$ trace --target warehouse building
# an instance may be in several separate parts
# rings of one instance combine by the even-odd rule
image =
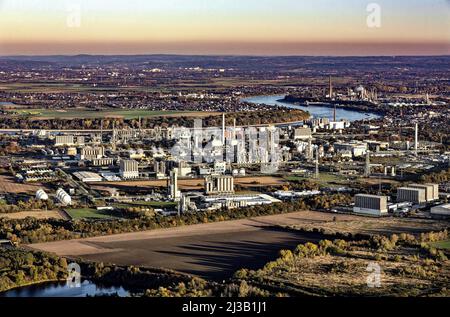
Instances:
[[[312,133],[311,128],[307,127],[302,127],[294,129],[294,140],[307,140],[312,137]]]
[[[443,205],[436,206],[431,208],[430,211],[432,217],[443,218],[450,218],[450,204],[441,204]]]
[[[397,202],[404,202],[406,201],[418,204],[425,203],[426,201],[426,193],[425,189],[421,188],[403,187],[401,187],[397,189]]]
[[[96,173],[87,171],[79,171],[72,174],[76,177],[76,178],[85,183],[92,182],[101,182],[103,179],[103,177]]]
[[[425,191],[425,200],[428,202],[439,199],[439,193],[438,184],[413,184],[408,186],[408,187],[415,188],[424,189]]]
[[[355,197],[355,205],[353,209],[354,212],[364,214],[377,216],[381,216],[388,213],[387,196],[381,196],[365,194],[357,194]]]

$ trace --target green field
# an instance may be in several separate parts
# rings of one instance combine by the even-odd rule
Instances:
[[[118,218],[109,214],[108,215],[108,211],[99,211],[95,209],[89,208],[81,208],[77,209],[66,209],[66,211],[72,219],[76,220],[79,219],[111,219]]]
[[[441,249],[445,249],[450,250],[450,240],[444,240],[446,241],[442,241],[430,243],[430,245],[436,248]]]
[[[135,119],[159,116],[190,115],[198,112],[193,111],[154,111],[138,109],[136,110],[120,110],[108,109],[102,110],[76,109],[62,110],[40,109],[18,109],[9,112],[13,115],[28,116],[39,119],[54,119],[52,118],[61,119],[86,118],[112,118]]]
[[[114,207],[119,208],[141,207],[149,207],[157,209],[166,208],[175,208],[177,204],[174,202],[167,202],[151,201],[145,202],[147,201],[137,201],[133,202],[121,203],[113,204]]]
[[[337,185],[343,185],[347,183],[348,183],[346,177],[344,176],[336,175],[328,173],[320,173],[319,175],[319,179],[316,179],[312,177],[308,177],[291,175],[284,177],[285,180],[290,181],[296,181],[309,180],[318,183],[323,186]]]

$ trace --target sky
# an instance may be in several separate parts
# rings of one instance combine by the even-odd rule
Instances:
[[[18,0],[0,0],[0,55],[99,54],[220,54],[253,55],[450,55],[450,0],[226,0]]]

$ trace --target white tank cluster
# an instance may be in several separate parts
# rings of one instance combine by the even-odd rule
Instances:
[[[49,198],[47,194],[43,189],[40,189],[36,191],[36,199],[39,200],[48,200],[48,198]]]
[[[66,205],[66,206],[71,204],[71,196],[61,188],[59,188],[56,192],[56,198],[62,203],[60,204]]]
[[[235,176],[245,176],[246,174],[246,170],[243,168],[239,169],[233,169],[232,171],[232,175]]]

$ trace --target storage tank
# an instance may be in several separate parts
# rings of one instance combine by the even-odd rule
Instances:
[[[36,199],[39,200],[48,200],[48,196],[46,192],[42,189],[40,189],[36,191]]]
[[[242,167],[239,171],[239,175],[241,176],[245,176],[246,174],[246,170],[243,168]]]
[[[66,206],[71,204],[71,199],[70,195],[65,192],[62,188],[59,188],[56,192],[56,198],[62,203],[60,204],[66,205]]]

